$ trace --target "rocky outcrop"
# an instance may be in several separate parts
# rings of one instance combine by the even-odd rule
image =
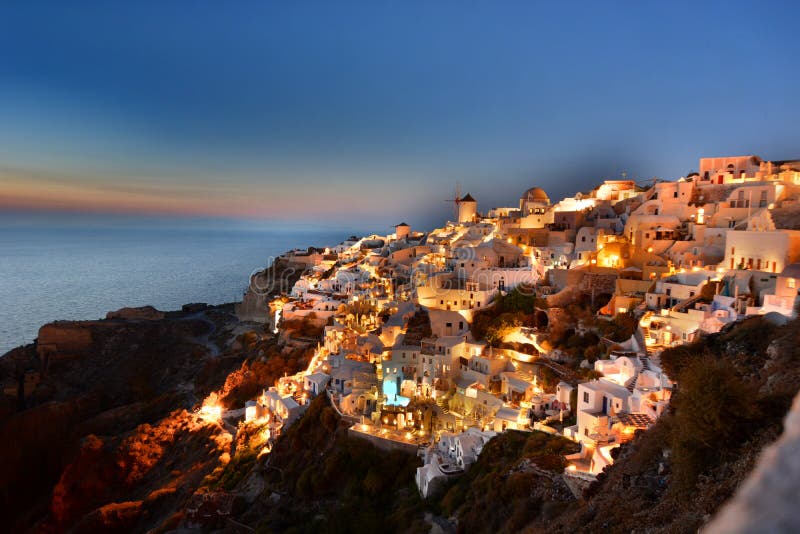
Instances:
[[[172,312],[160,319],[141,320],[138,313],[109,320],[54,323],[41,327],[38,345],[16,350],[0,360],[4,383],[16,380],[7,374],[23,376],[33,370],[43,369],[39,383],[18,402],[6,402],[0,412],[0,435],[14,438],[0,440],[0,456],[4,462],[0,474],[0,509],[5,510],[5,526],[11,531],[24,531],[36,524],[51,531],[147,530],[181,507],[182,499],[189,497],[205,475],[218,464],[228,445],[220,441],[221,427],[196,420],[196,416],[184,410],[197,406],[210,392],[220,387],[230,372],[238,368],[255,349],[221,352],[238,322],[225,306],[194,313]]]
[[[86,351],[91,345],[93,340],[92,333],[92,327],[97,322],[80,322],[62,321],[45,325],[40,328],[37,343],[37,350],[40,357],[43,361],[50,361],[75,357]]]
[[[128,320],[132,321],[143,320],[152,321],[164,319],[165,313],[158,310],[152,306],[134,307],[125,307],[115,311],[108,312],[105,318],[110,320],[117,319]]]
[[[106,438],[90,435],[83,439],[78,453],[64,471],[54,489],[50,509],[52,513],[44,525],[57,532],[73,527],[78,531],[90,532],[114,530],[148,530],[171,518],[173,508],[190,498],[195,487],[216,467],[223,457],[230,455],[232,437],[219,424],[207,421],[195,414],[180,410],[173,413],[153,425],[143,424],[123,436]]]
[[[252,274],[249,283],[248,288],[243,297],[242,302],[236,305],[236,313],[240,320],[261,323],[270,323],[269,303],[274,297],[284,293],[289,293],[305,269],[304,265],[291,262],[285,258],[279,256],[270,267]]]

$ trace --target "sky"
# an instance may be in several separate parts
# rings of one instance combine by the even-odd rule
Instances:
[[[402,221],[427,229],[451,216],[450,198],[457,183],[478,200],[479,210],[516,204],[524,189],[540,185],[554,200],[627,173],[632,179],[677,178],[695,169],[700,156],[756,154],[767,159],[800,158],[800,41],[794,37],[798,2],[409,2],[144,2],[4,2],[0,7],[0,211],[17,214],[94,213],[140,217],[168,216],[329,225],[387,226]]]

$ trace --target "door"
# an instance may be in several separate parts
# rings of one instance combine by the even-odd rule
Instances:
[[[608,405],[608,401],[607,397],[603,396],[602,407],[602,412],[603,414],[607,414]]]

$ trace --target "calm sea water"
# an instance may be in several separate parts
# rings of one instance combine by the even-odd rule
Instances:
[[[177,228],[157,226],[117,227],[48,224],[24,225],[0,222],[0,355],[16,346],[33,341],[41,325],[57,319],[96,319],[105,316],[106,312],[128,306],[152,305],[161,310],[174,310],[189,302],[225,303],[240,300],[253,270],[266,266],[272,257],[295,247],[333,246],[349,235],[346,231],[283,229],[279,230],[217,229],[187,225]]]

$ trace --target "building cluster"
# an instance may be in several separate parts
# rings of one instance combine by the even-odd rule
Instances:
[[[772,313],[793,316],[800,273],[800,161],[764,161],[755,156],[700,159],[699,171],[674,181],[653,180],[643,185],[627,180],[607,180],[594,189],[553,203],[540,187],[524,191],[516,205],[481,211],[471,194],[455,198],[454,220],[429,232],[416,232],[403,222],[391,234],[354,237],[326,250],[292,251],[283,259],[303,267],[304,273],[289,291],[263,306],[261,319],[283,333],[290,324],[300,339],[305,331],[321,332],[309,368],[295,376],[283,378],[247,406],[247,419],[270,418],[285,424],[299,417],[311,398],[325,393],[354,432],[384,446],[419,450],[424,462],[416,477],[421,493],[427,496],[473,463],[486,442],[496,433],[510,429],[554,432],[581,443],[581,452],[569,457],[568,474],[591,478],[613,462],[611,450],[654,423],[668,406],[673,385],[659,366],[659,351],[720,329],[748,315]],[[632,338],[615,344],[604,358],[593,361],[594,380],[581,381],[541,346],[548,335],[547,322],[558,321],[558,309],[578,292],[604,302],[597,315],[608,319],[629,313],[639,324]],[[476,314],[492,308],[498,296],[516,289],[547,301],[539,328],[511,327],[503,335],[517,350],[473,337],[472,327]],[[538,379],[542,366],[547,366],[563,379],[550,391]]]

